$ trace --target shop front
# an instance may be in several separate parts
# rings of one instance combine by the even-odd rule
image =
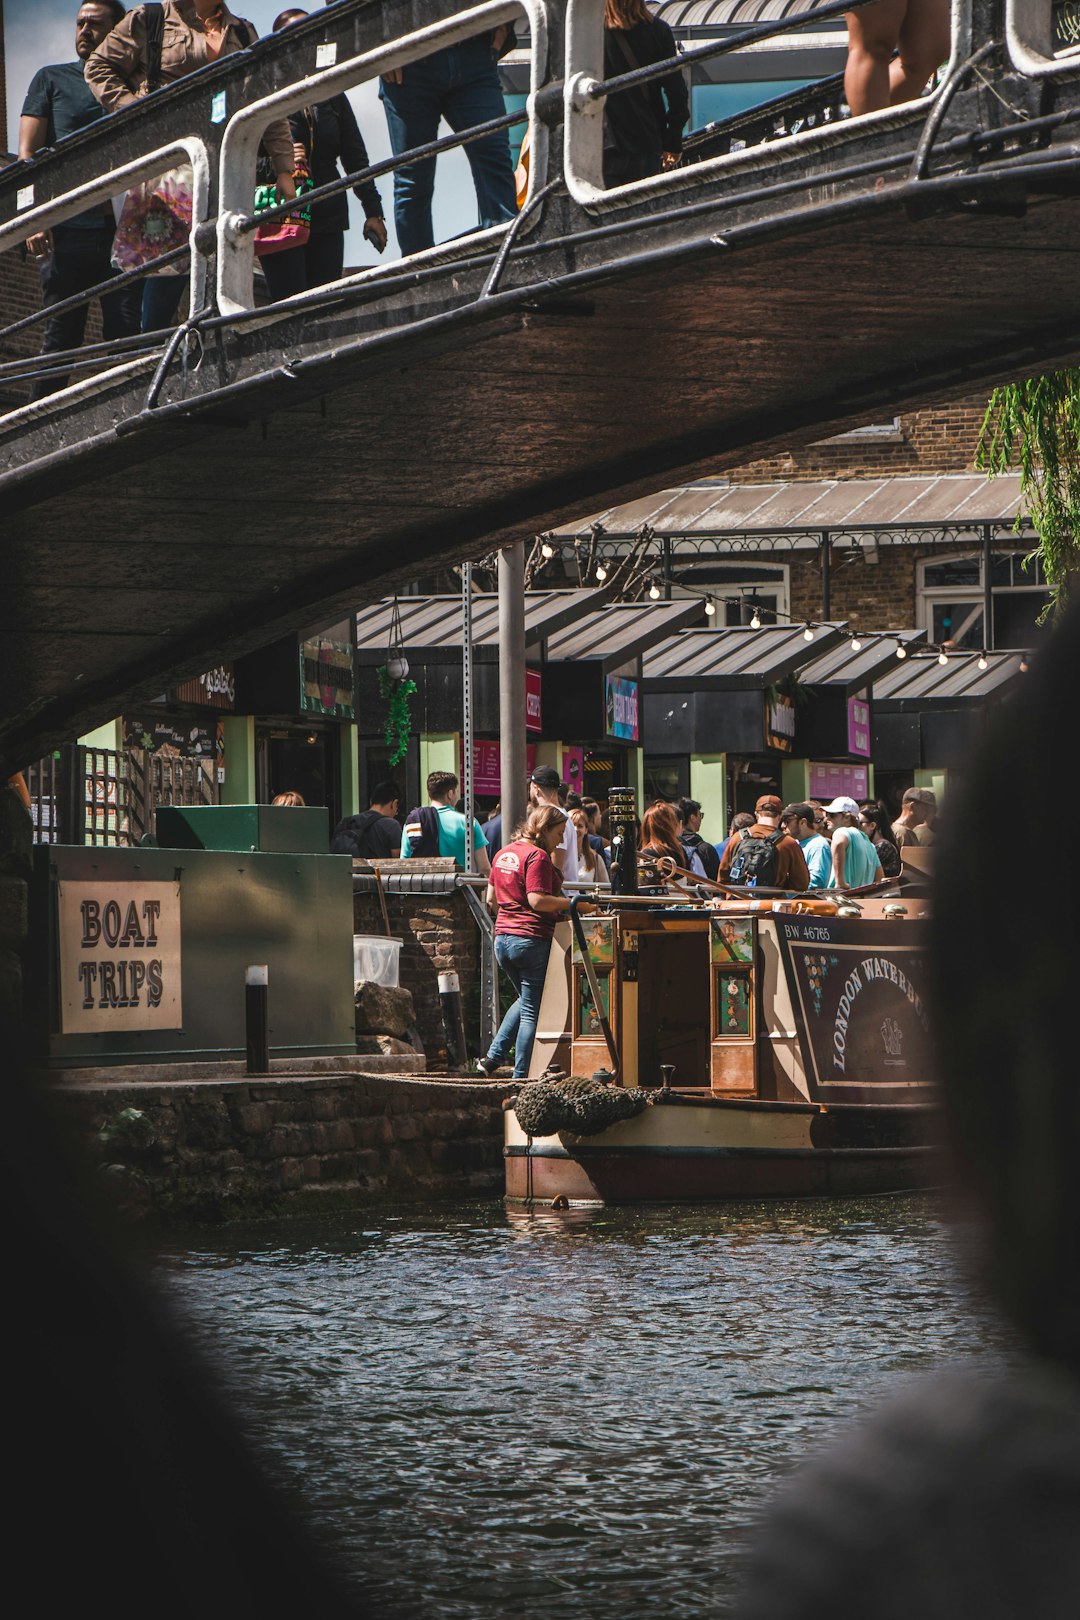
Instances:
[[[801,706],[800,751],[804,757],[793,761],[783,780],[786,800],[818,799],[826,804],[841,795],[860,801],[875,796],[875,772],[872,757],[873,718],[872,683],[897,665],[897,650],[902,648],[905,660],[925,637],[925,631],[907,630],[888,635],[863,635],[854,643],[847,639],[801,668],[796,677]]]
[[[1024,679],[1031,653],[991,651],[949,654],[944,663],[936,652],[919,652],[875,681],[873,688],[873,751],[876,768],[875,790],[891,808],[898,805],[904,789],[913,785],[930,787],[941,796],[957,783],[983,736],[992,710]]]
[[[130,844],[156,832],[156,809],[164,805],[218,805],[225,771],[225,717],[235,711],[235,673],[232,663],[223,663],[169,690],[160,701],[143,704],[122,716],[121,723],[125,769],[123,814]],[[107,825],[114,808],[109,801],[117,785],[105,783],[103,813]]]
[[[378,602],[360,611],[357,617],[357,684],[360,712],[383,723],[382,730],[365,729],[359,741],[361,789],[368,794],[377,780],[389,778],[399,782],[410,805],[423,801],[428,772],[439,769],[452,770],[461,778],[464,705],[463,614],[461,596],[418,596]],[[561,744],[545,741],[550,735],[546,673],[547,650],[552,638],[592,613],[606,598],[601,590],[525,592],[526,690],[523,720],[527,741],[527,768],[539,761],[563,764]],[[480,819],[495,809],[501,794],[498,599],[492,593],[475,593],[472,600],[472,662],[473,796]],[[385,721],[390,714],[386,673],[390,640],[397,634],[414,690],[410,696],[405,757],[391,766]],[[584,751],[567,750],[565,768],[584,781]]]
[[[703,804],[703,835],[715,841],[724,836],[731,815],[740,810],[752,811],[758,798],[770,792],[787,800],[800,795],[790,790],[805,783],[807,754],[803,736],[813,695],[798,680],[800,668],[846,640],[845,632],[835,625],[818,626],[810,644],[801,626],[730,627],[719,630],[684,629],[646,654],[643,668],[645,763],[646,787],[656,796],[671,798],[685,792]]]
[[[282,793],[297,792],[308,806],[326,806],[330,826],[356,809],[354,655],[349,622],[319,634],[285,638],[236,662],[236,699],[241,718],[233,748],[226,733],[226,769],[227,803],[270,803]]]
[[[549,639],[544,667],[544,747],[558,751],[554,762],[571,789],[598,801],[603,811],[612,786],[633,786],[641,799],[648,795],[643,773],[641,695],[642,656],[652,647],[698,615],[698,603],[682,601],[651,604],[620,604],[601,607],[563,633]]]

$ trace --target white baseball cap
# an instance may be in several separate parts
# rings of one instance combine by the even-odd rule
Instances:
[[[860,813],[859,805],[851,798],[846,796],[839,796],[831,803],[825,807],[826,814],[841,813],[857,817]]]

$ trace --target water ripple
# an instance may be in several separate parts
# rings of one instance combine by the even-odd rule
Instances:
[[[928,1200],[901,1200],[507,1215],[499,1205],[372,1211],[316,1222],[203,1230],[158,1255],[158,1276],[205,1352],[213,1358],[255,1444],[381,1614],[394,1616],[624,1619],[629,1604],[679,1619],[724,1613],[760,1504],[797,1459],[909,1375],[972,1356],[993,1367],[1009,1349],[1005,1329],[964,1291],[940,1215]]]

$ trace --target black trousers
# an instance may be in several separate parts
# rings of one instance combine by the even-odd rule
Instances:
[[[311,236],[304,246],[264,256],[260,261],[273,300],[277,301],[340,279],[343,273],[344,231],[327,231]]]
[[[40,273],[43,307],[48,308],[117,274],[110,261],[114,232],[104,221],[100,230],[58,226],[53,229],[54,253],[42,266]],[[139,332],[142,286],[137,284],[101,296],[103,338],[108,341]],[[84,339],[90,305],[86,304],[48,318],[44,330],[41,355],[79,348]],[[38,400],[66,386],[67,376],[34,379],[31,386],[30,400]]]

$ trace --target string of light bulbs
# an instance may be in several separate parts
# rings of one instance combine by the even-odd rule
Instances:
[[[663,596],[662,585],[675,585],[683,592],[704,598],[704,612],[708,619],[715,617],[718,601],[730,606],[741,606],[746,599],[744,595],[716,597],[713,593],[697,589],[690,583],[664,575],[649,574],[648,598],[655,603]],[[853,653],[861,652],[868,639],[879,637],[893,637],[895,641],[895,656],[898,662],[908,659],[908,648],[901,635],[891,631],[867,631],[849,630],[849,646]],[[602,556],[594,566],[595,579],[600,585],[607,581],[611,572]],[[804,621],[803,638],[809,645],[814,641],[817,630],[824,627],[815,620]],[[544,560],[551,560],[557,552],[548,535],[541,538],[540,552]],[[752,630],[762,629],[763,621],[756,601],[748,627]],[[797,618],[781,609],[772,607],[768,611],[776,618],[783,618],[793,626],[799,622]],[[944,644],[938,644],[937,663],[946,668],[950,661],[950,654]],[[979,671],[988,670],[989,662],[984,649],[976,660]],[[1021,659],[1020,672],[1027,673],[1027,659]],[[963,656],[962,650],[958,650],[953,656]]]

